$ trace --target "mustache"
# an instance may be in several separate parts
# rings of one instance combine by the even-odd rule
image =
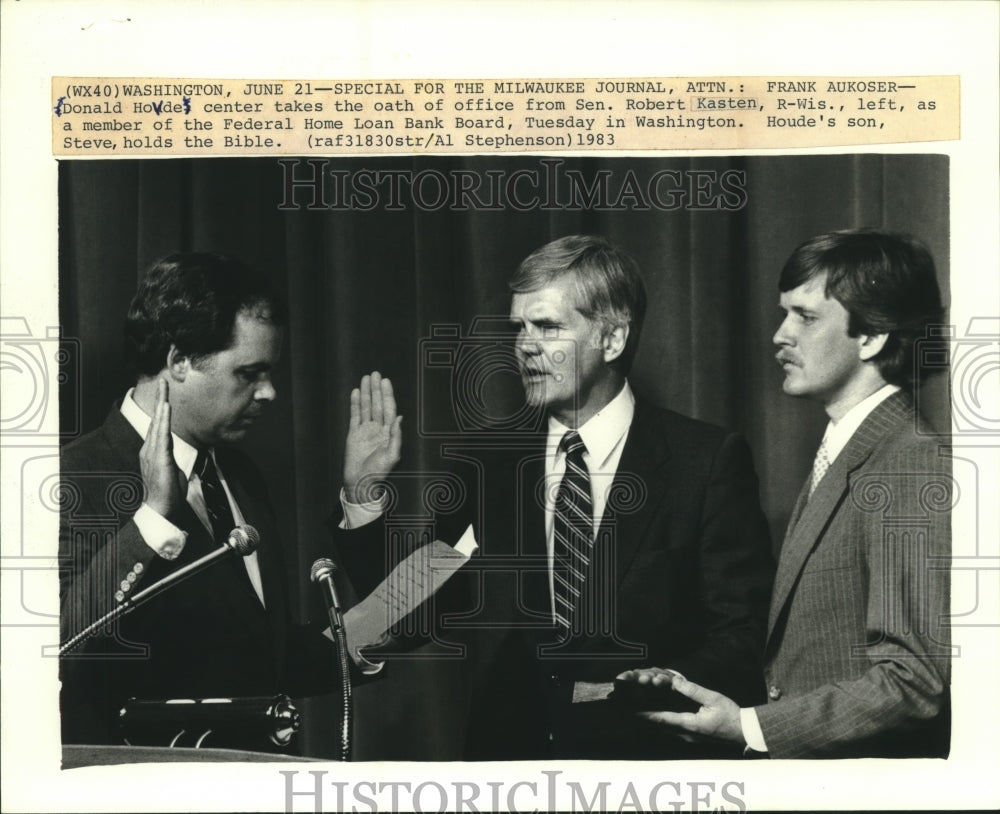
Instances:
[[[775,354],[776,361],[780,364],[788,363],[797,366],[801,366],[801,361],[797,357],[785,350],[781,350]]]

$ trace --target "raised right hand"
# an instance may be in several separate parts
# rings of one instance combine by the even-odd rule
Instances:
[[[157,383],[156,399],[149,429],[139,454],[140,468],[145,491],[145,503],[168,520],[186,500],[187,479],[177,466],[173,454],[167,382],[160,378]]]
[[[385,478],[399,461],[402,441],[401,425],[402,416],[396,416],[396,405],[391,381],[376,372],[362,377],[359,388],[352,390],[350,398],[350,421],[345,447],[344,486],[348,500],[353,503],[369,503],[377,499],[379,481]]]

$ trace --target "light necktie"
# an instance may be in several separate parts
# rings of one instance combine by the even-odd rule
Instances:
[[[594,544],[593,525],[593,508],[589,472],[583,458],[586,448],[578,432],[570,431],[561,439],[560,448],[566,453],[566,468],[556,496],[554,515],[554,569],[555,619],[564,639],[569,637],[573,629],[574,609],[581,595]]]
[[[813,466],[812,476],[809,493],[810,498],[823,477],[829,468],[831,462],[829,458],[825,435],[817,452]]]
[[[236,524],[225,492],[212,457],[207,450],[201,450],[198,454],[194,470],[199,476],[205,505],[211,525],[214,542],[220,544],[225,541]]]

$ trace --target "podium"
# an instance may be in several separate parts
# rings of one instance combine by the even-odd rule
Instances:
[[[64,744],[62,768],[66,769],[84,766],[155,762],[285,762],[305,759],[280,750],[289,745],[301,722],[298,710],[286,695],[200,699],[128,700],[119,711],[119,734],[123,744]]]
[[[323,762],[315,758],[308,758],[281,754],[229,749],[141,746],[67,745],[62,746],[62,769],[66,770],[91,766],[103,766],[145,763],[180,762],[224,762],[257,763],[288,762]]]

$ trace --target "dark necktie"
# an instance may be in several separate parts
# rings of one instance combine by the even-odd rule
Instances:
[[[583,458],[586,448],[578,432],[570,431],[561,440],[560,447],[566,454],[566,469],[556,497],[554,515],[554,570],[555,618],[563,638],[568,638],[574,630],[574,610],[581,595],[593,548],[593,509],[589,473]],[[584,611],[580,616],[587,618]]]
[[[202,493],[212,529],[213,540],[220,545],[227,539],[235,524],[232,512],[212,457],[207,450],[200,450],[195,465],[195,471],[198,475],[201,482]]]

